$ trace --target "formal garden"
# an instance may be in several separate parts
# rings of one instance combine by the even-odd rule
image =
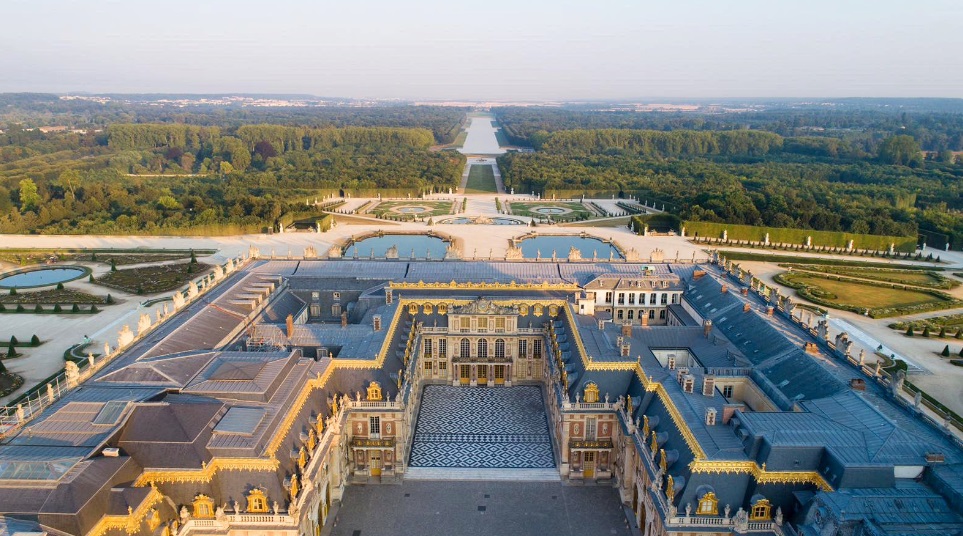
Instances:
[[[497,187],[494,174],[493,166],[484,164],[480,165],[476,164],[469,167],[469,173],[465,190],[465,194],[474,194],[497,193]]]
[[[555,222],[580,221],[591,219],[596,216],[585,205],[577,201],[515,201],[507,203],[511,215],[531,217],[537,220],[550,220]]]
[[[453,213],[453,201],[434,201],[413,199],[415,200],[403,200],[381,201],[368,211],[380,218],[396,220],[407,220],[441,216]]]
[[[113,265],[111,270],[104,275],[94,280],[98,284],[133,294],[152,294],[170,291],[181,287],[191,280],[209,271],[213,266],[201,263],[195,260],[185,263],[177,263],[148,266],[126,269],[117,269]]]

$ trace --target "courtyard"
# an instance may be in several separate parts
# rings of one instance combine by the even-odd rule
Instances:
[[[630,535],[616,488],[608,486],[578,486],[541,482],[516,482],[406,481],[400,485],[382,486],[350,486],[346,488],[341,507],[323,533],[333,536],[366,536],[425,535],[465,536],[473,535],[558,536]]]

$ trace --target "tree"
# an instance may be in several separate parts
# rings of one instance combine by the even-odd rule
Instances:
[[[905,335],[909,337],[913,337],[915,333],[912,325],[910,325],[907,329],[905,333]]]
[[[32,179],[22,179],[19,183],[19,198],[22,212],[38,210],[41,200],[37,186]]]
[[[234,172],[234,167],[229,163],[225,161],[220,161],[220,171],[221,175],[228,175]]]
[[[0,359],[0,375],[4,375],[8,374],[8,372],[4,363]],[[8,350],[7,357],[9,358],[16,357],[16,352],[11,346]],[[11,351],[13,351],[12,355]]]
[[[31,338],[31,346],[39,346],[41,342],[39,338],[35,333]]]
[[[114,303],[114,299],[113,299],[111,294],[109,294],[106,296],[105,303],[108,304],[112,304]]]
[[[945,326],[941,326],[938,335],[939,338],[945,338],[946,336],[946,331]]]
[[[110,269],[112,272],[116,272],[117,270],[116,262],[114,258],[111,258],[110,263]]]
[[[58,178],[58,182],[63,189],[70,192],[74,197],[76,194],[75,189],[80,180],[80,173],[75,169],[68,169],[61,173]]]
[[[16,357],[16,351],[15,347],[11,342],[8,346],[8,350],[7,355],[8,358]]]
[[[922,336],[927,338],[931,336],[931,332],[929,326],[925,325],[922,332]]]
[[[16,345],[20,343],[16,337],[16,336],[11,336],[9,343],[11,345]]]
[[[916,166],[922,165],[923,157],[921,149],[919,145],[913,137],[908,135],[897,135],[886,139],[881,144],[879,150],[879,157],[882,162],[895,165]]]
[[[62,282],[58,282],[58,283],[56,287],[57,290],[64,290],[65,287],[64,286]]]
[[[950,356],[950,352],[949,347],[950,346],[946,345],[941,353],[942,356],[944,357],[948,357]]]

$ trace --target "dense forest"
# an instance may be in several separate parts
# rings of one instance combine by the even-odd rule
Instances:
[[[191,123],[110,123],[102,129],[75,129],[51,132],[14,123],[5,124],[0,139],[0,233],[53,233],[208,234],[258,232],[269,229],[282,214],[303,209],[306,199],[338,194],[399,195],[457,187],[465,159],[456,152],[435,152],[428,149],[440,140],[424,124],[434,122],[438,110],[426,107],[427,120],[419,115],[419,107],[393,108],[387,119],[411,116],[413,126],[334,126],[318,120],[323,126],[260,124],[233,126],[234,120],[202,125]],[[457,130],[463,118],[460,113],[448,123]],[[379,115],[371,112],[358,114],[363,123]],[[49,117],[34,117],[38,122]]]
[[[506,185],[519,191],[561,196],[582,194],[637,196],[652,203],[663,204],[682,219],[903,236],[922,235],[930,244],[963,246],[963,164],[956,153],[963,142],[963,113],[952,111],[885,112],[875,108],[834,113],[823,110],[780,110],[718,114],[605,111],[528,107],[498,109],[498,120],[514,143],[533,145],[535,152],[507,154],[498,159]]]

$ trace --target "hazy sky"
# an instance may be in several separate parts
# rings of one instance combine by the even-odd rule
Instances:
[[[344,97],[490,99],[582,99],[609,98],[921,96],[963,97],[963,32],[963,0],[498,0],[478,1],[368,0],[0,0],[0,91],[183,92],[197,93],[248,92],[297,93]]]

